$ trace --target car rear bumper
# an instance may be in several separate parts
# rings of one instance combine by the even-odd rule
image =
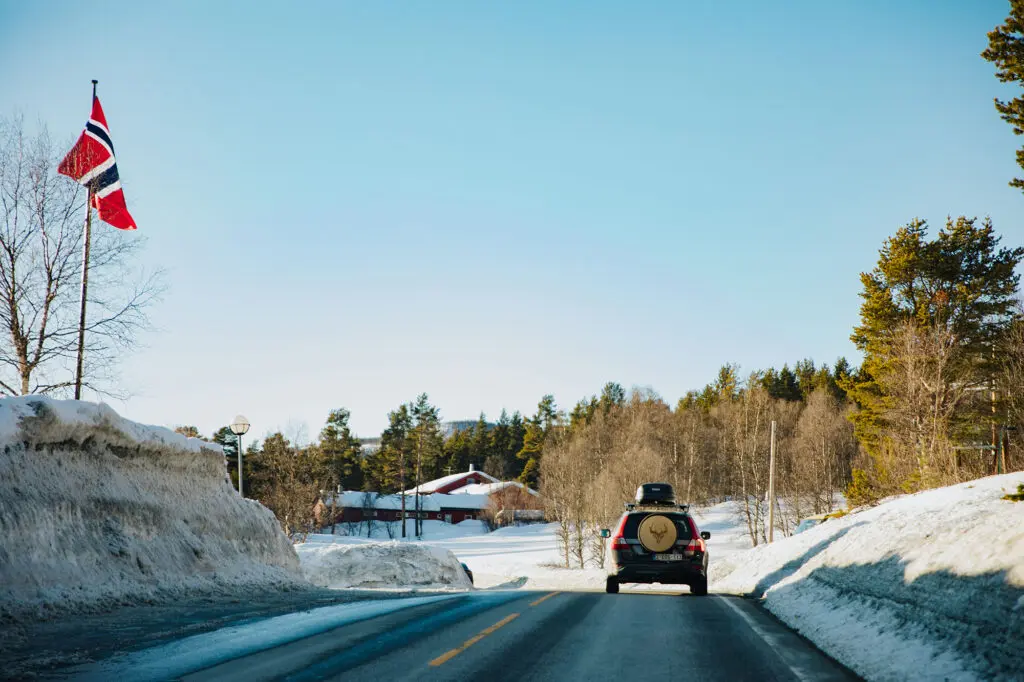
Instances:
[[[674,584],[687,584],[706,579],[706,572],[704,566],[699,563],[681,563],[663,564],[645,563],[632,563],[619,566],[611,573],[621,583],[651,583]]]

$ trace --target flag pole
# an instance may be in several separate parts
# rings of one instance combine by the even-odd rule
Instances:
[[[77,360],[75,383],[75,399],[80,401],[82,383],[86,317],[86,309],[91,233],[91,225],[93,190],[92,182],[89,183],[87,193],[87,210],[85,224],[81,291],[80,302],[80,320],[79,324]],[[92,79],[92,99],[90,105],[90,112],[95,101],[98,80]]]

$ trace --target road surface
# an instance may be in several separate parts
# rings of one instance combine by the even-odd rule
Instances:
[[[244,624],[216,640],[217,633],[204,634],[205,640],[183,641],[62,671],[63,679],[179,679],[191,682],[232,682],[338,680],[484,680],[552,680],[658,679],[719,680],[851,680],[858,679],[748,600],[718,595],[702,597],[673,593],[495,592],[482,591],[332,607],[349,613],[348,621],[336,626],[329,621],[289,634],[287,623],[273,619]],[[357,608],[370,609],[362,617]]]

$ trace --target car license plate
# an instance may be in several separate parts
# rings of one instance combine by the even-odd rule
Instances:
[[[654,559],[658,561],[682,561],[684,557],[682,554],[675,553],[673,554],[655,554]]]

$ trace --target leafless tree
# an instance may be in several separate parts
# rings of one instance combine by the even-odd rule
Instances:
[[[1018,305],[1017,317],[1002,340],[997,352],[1000,368],[998,383],[1005,407],[1007,425],[1015,428],[1004,434],[1008,452],[1005,457],[1008,471],[1024,469],[1024,456],[1019,455],[1024,449],[1024,310]]]
[[[23,118],[0,119],[0,352],[0,391],[11,395],[35,393],[66,394],[74,384],[74,362],[77,353],[86,193],[79,184],[55,173],[60,157],[45,129],[34,137],[26,134]],[[148,328],[146,309],[162,294],[161,273],[146,274],[138,267],[138,254],[144,242],[138,235],[100,226],[92,231],[86,346],[83,385],[99,394],[125,396],[115,385],[118,360],[136,345],[139,332]]]
[[[897,475],[896,479],[915,488],[924,488],[954,483],[964,478],[957,452],[953,447],[956,415],[959,407],[983,386],[952,331],[943,325],[935,324],[922,328],[913,324],[906,324],[895,330],[884,372],[879,378],[887,389],[886,431],[891,457],[889,464]]]

